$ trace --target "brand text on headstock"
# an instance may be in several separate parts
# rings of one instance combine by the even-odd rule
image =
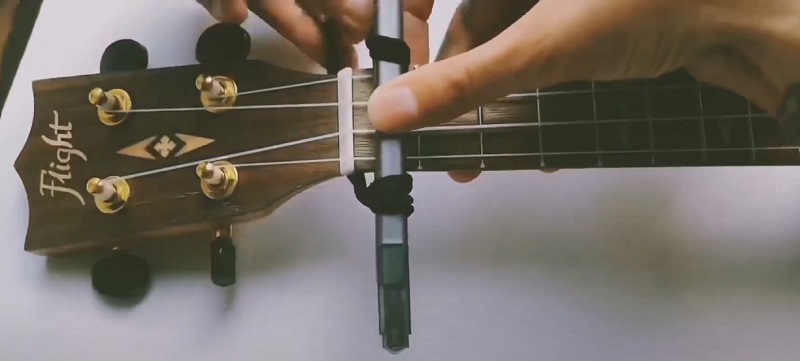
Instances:
[[[40,194],[44,196],[46,192],[52,197],[56,197],[56,193],[62,193],[74,196],[84,206],[86,203],[83,197],[70,183],[72,179],[72,173],[71,162],[75,156],[79,158],[88,163],[88,158],[81,150],[74,148],[70,141],[72,138],[72,123],[68,122],[65,124],[60,123],[58,111],[53,111],[54,116],[53,121],[49,126],[53,133],[53,139],[45,135],[40,136],[44,142],[55,149],[56,155],[55,160],[49,163],[49,168],[40,170]]]

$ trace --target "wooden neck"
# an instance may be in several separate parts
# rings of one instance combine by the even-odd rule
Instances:
[[[786,141],[780,125],[745,99],[731,92],[697,83],[685,73],[676,72],[657,79],[618,82],[574,83],[513,95],[488,104],[440,126],[422,129],[405,136],[406,170],[411,171],[496,170],[650,167],[683,167],[773,165],[800,165],[800,152],[795,143]],[[363,109],[356,108],[356,169],[373,172],[376,137]]]

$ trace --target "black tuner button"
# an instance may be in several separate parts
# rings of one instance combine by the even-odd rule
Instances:
[[[97,261],[92,268],[92,283],[93,287],[99,294],[113,298],[124,299],[138,297],[144,294],[149,286],[151,277],[149,267],[146,261],[141,258],[123,251],[115,251],[112,255]]]
[[[239,25],[226,23],[218,23],[206,29],[200,36],[197,42],[196,49],[196,60],[201,64],[221,65],[233,63],[246,60],[250,53],[251,47],[251,38],[249,33]]]
[[[149,57],[147,49],[137,41],[129,39],[122,39],[110,44],[105,50],[102,56],[100,66],[100,73],[120,72],[144,70],[148,68]]]
[[[222,235],[215,238],[211,243],[211,270],[210,270],[212,282],[216,285],[222,287],[230,286],[236,283],[236,251],[235,246],[231,237],[226,235]]]

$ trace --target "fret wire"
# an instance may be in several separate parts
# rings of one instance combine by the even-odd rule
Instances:
[[[697,90],[699,106],[700,113],[700,117],[698,121],[699,122],[700,130],[699,132],[700,136],[701,147],[703,150],[702,155],[702,159],[703,163],[707,162],[708,155],[705,150],[707,147],[705,128],[704,110],[703,103],[702,87],[698,87]]]
[[[483,126],[484,124],[484,117],[485,117],[483,105],[478,107],[478,111],[477,113],[479,126]],[[480,153],[484,155],[484,136],[483,132],[479,132],[480,146]],[[481,161],[480,168],[483,169],[486,167],[485,162],[483,158],[481,158]]]
[[[751,103],[747,100],[748,118],[747,116],[748,129],[750,140],[750,144],[753,149],[751,152],[751,163],[755,163],[756,159],[755,142],[754,138],[753,117]]]
[[[537,97],[536,95],[537,124],[539,125],[539,131],[537,132],[539,145],[539,149],[540,153],[544,153],[544,149],[543,134],[541,124],[542,126],[541,108],[539,92],[540,90],[538,87],[536,90]],[[544,168],[546,163],[543,155],[540,158],[540,167]]]
[[[601,149],[600,135],[600,131],[598,122],[597,107],[596,92],[595,83],[593,80],[591,83],[591,89],[593,112],[593,118],[595,133],[595,150],[599,152]],[[598,155],[597,160],[598,166],[603,167],[603,160],[602,155]]]
[[[651,152],[655,151],[655,143],[654,128],[653,119],[651,111],[650,86],[645,82],[644,89],[645,104],[646,116],[646,120],[648,124],[649,147]],[[651,153],[650,160],[651,166],[656,164],[655,153]]]
[[[422,154],[421,149],[421,135],[417,135],[417,154],[420,155]],[[422,162],[420,159],[418,162],[418,167],[417,165],[418,170],[422,170],[423,169]]]

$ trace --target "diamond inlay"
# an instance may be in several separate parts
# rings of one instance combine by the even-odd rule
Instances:
[[[154,160],[180,156],[196,150],[214,142],[212,139],[196,136],[181,134],[160,134],[146,139],[118,151],[117,153],[123,155],[145,159]]]

